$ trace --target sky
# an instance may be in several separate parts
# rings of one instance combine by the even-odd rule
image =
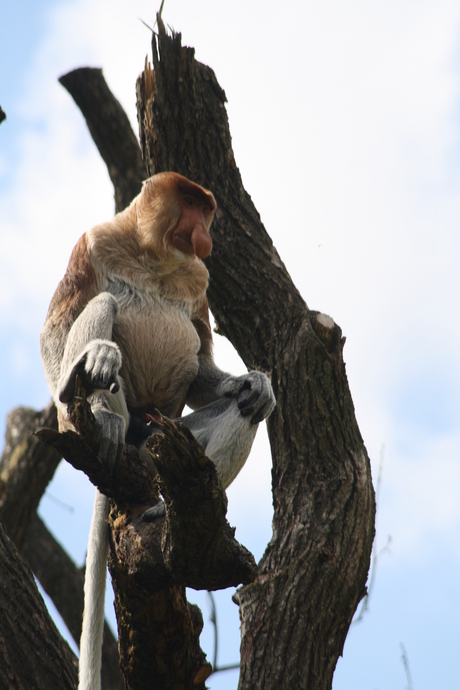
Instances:
[[[245,185],[293,280],[310,308],[329,314],[347,336],[344,355],[358,422],[372,462],[374,482],[380,477],[375,553],[378,557],[368,610],[361,621],[352,626],[334,677],[333,690],[404,690],[409,684],[402,659],[402,645],[406,651],[414,690],[459,686],[460,545],[460,326],[459,322],[460,192],[460,5],[452,0],[285,0],[281,6],[271,0],[166,0],[162,19],[196,49],[197,59],[211,66],[226,94],[235,157]],[[80,112],[57,80],[60,75],[80,66],[102,67],[109,86],[124,107],[136,132],[135,81],[150,50],[150,33],[142,22],[153,25],[157,6],[145,0],[45,0],[2,3],[0,29],[0,104],[8,116],[0,127],[0,431],[3,436],[7,411],[20,404],[40,409],[50,400],[40,362],[38,338],[52,293],[63,274],[73,245],[83,232],[114,214],[113,189]],[[261,429],[248,463],[229,490],[229,518],[238,539],[260,559],[271,534],[270,454],[265,432]],[[90,482],[63,463],[40,505],[41,516],[79,564],[83,563],[93,498]],[[237,662],[239,645],[238,611],[228,590],[216,595],[220,625],[219,664]],[[245,369],[227,342],[216,336],[216,360],[223,369],[241,374]],[[237,672],[213,674],[207,685],[213,690],[237,687]],[[212,659],[212,627],[206,622],[202,645]],[[192,594],[208,620],[210,611],[205,593]],[[110,590],[106,604],[113,622]]]

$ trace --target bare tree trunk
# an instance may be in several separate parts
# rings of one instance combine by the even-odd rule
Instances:
[[[212,189],[219,206],[213,228],[214,250],[207,263],[211,274],[209,301],[220,332],[228,337],[248,366],[262,369],[270,373],[278,404],[267,426],[273,455],[273,492],[274,506],[273,537],[259,566],[258,579],[238,592],[242,629],[240,690],[288,687],[328,689],[356,607],[364,595],[374,532],[375,507],[369,460],[355,418],[342,355],[344,341],[339,327],[327,316],[309,310],[296,289],[265,230],[245,188],[234,160],[225,108],[225,96],[211,69],[195,61],[193,49],[182,47],[180,34],[167,35],[159,18],[159,35],[153,37],[153,74],[149,71],[138,81],[138,105],[141,145],[150,174],[173,169]]]

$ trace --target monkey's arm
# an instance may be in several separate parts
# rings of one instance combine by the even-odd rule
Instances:
[[[240,414],[244,417],[250,417],[251,424],[257,424],[270,415],[274,408],[276,403],[269,378],[264,373],[257,371],[252,371],[240,376],[234,376],[220,370],[215,364],[211,356],[207,355],[200,355],[199,370],[189,389],[186,402],[192,409],[196,410],[211,403],[223,398],[235,398]]]
[[[198,308],[193,323],[201,340],[201,348],[199,354],[199,367],[198,372],[188,391],[186,402],[194,411],[223,398],[232,398],[236,400],[240,414],[244,417],[250,417],[251,424],[257,424],[270,415],[276,404],[275,399],[269,378],[262,372],[252,371],[241,376],[233,376],[219,369],[214,362],[212,351],[212,334],[209,319],[209,313],[207,300],[205,297]]]

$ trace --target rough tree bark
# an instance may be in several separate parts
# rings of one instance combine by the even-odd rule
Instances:
[[[67,644],[63,641],[46,609],[29,568],[19,554],[0,522],[0,619],[1,623],[0,638],[0,688],[7,690],[13,688],[19,690],[59,688],[61,690],[72,690],[76,687],[77,671],[76,659]]]
[[[32,428],[46,424],[52,425],[55,419],[55,411],[50,407],[40,413],[25,408],[13,410],[9,415],[5,448],[0,463],[0,516],[3,522],[0,527],[0,688],[44,688],[57,687],[71,689],[75,687],[77,676],[76,659],[67,644],[63,641],[46,609],[29,568],[19,555],[16,547],[23,546],[27,541],[30,522],[33,518],[41,496],[60,459],[52,449],[46,448],[30,435]]]
[[[182,48],[180,34],[167,35],[159,17],[159,36],[153,36],[153,73],[148,67],[137,84],[141,143],[148,174],[173,169],[212,189],[219,206],[213,226],[214,253],[207,263],[211,275],[209,298],[219,331],[230,339],[247,365],[270,373],[278,405],[267,426],[273,455],[273,490],[274,514],[272,539],[256,571],[249,554],[235,542],[225,522],[225,498],[212,476],[212,467],[181,429],[167,423],[164,436],[151,450],[168,508],[167,519],[152,527],[139,522],[139,512],[156,495],[150,467],[143,466],[129,448],[113,476],[102,475],[83,437],[74,438],[46,430],[42,435],[114,499],[111,516],[112,536],[110,565],[116,593],[122,663],[128,687],[136,690],[154,681],[157,688],[202,687],[209,669],[199,648],[200,613],[185,602],[185,584],[214,588],[244,582],[237,595],[242,626],[240,690],[296,687],[323,690],[331,687],[333,672],[357,604],[364,594],[374,530],[374,501],[369,462],[355,419],[342,354],[344,341],[339,327],[329,317],[309,310],[292,282],[243,186],[233,155],[225,108],[225,96],[211,69],[194,61],[194,49]],[[93,103],[114,98],[96,83],[102,78],[99,70],[80,70],[64,84],[80,104],[115,185],[118,208],[138,187],[141,170],[133,142],[127,143],[132,171],[127,192],[120,158],[112,158],[110,145],[117,142],[98,125],[99,111],[106,117],[122,118],[118,106],[94,109]],[[187,512],[190,502],[181,503],[188,471],[203,472],[196,501],[206,500],[208,514],[219,523],[199,552],[205,525]],[[224,566],[222,574],[208,558],[216,549]],[[195,559],[186,551],[189,543],[197,544]],[[173,491],[178,510],[171,510],[170,497]],[[14,528],[21,535],[27,531],[18,524]],[[32,518],[36,504],[23,524]]]

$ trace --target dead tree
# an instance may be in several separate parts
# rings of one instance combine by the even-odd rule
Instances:
[[[240,690],[295,687],[322,690],[331,688],[333,673],[357,605],[364,595],[374,531],[375,507],[369,460],[357,425],[345,371],[342,332],[329,316],[309,310],[290,278],[244,187],[233,155],[225,107],[225,95],[211,69],[195,61],[193,49],[182,47],[180,33],[168,36],[158,16],[159,34],[153,36],[153,70],[148,63],[137,84],[138,112],[143,163],[122,110],[107,89],[100,70],[80,69],[60,79],[79,105],[110,172],[119,209],[138,191],[142,176],[172,169],[213,190],[219,207],[213,226],[213,252],[207,263],[210,272],[209,301],[219,331],[231,341],[247,366],[266,371],[271,377],[278,405],[267,424],[273,459],[272,482],[274,510],[272,538],[259,565],[235,539],[225,519],[226,499],[216,480],[213,466],[186,431],[165,419],[163,436],[151,441],[150,448],[159,477],[158,483],[131,447],[108,476],[98,464],[96,453],[84,439],[92,422],[83,399],[75,404],[73,414],[79,434],[59,434],[47,424],[39,437],[57,450],[49,464],[61,455],[88,474],[91,480],[112,499],[110,568],[115,591],[122,673],[128,688],[202,688],[211,668],[199,646],[201,612],[185,600],[185,586],[213,589],[242,584],[236,595],[242,624]],[[38,500],[12,491],[21,481],[5,481],[0,487],[0,515],[22,549]],[[139,515],[160,489],[168,507],[167,519],[151,525],[140,522]],[[2,479],[15,475],[10,453],[1,460]],[[21,436],[25,468],[33,462]],[[188,476],[200,477],[195,493],[189,490]],[[22,510],[9,510],[9,495]],[[0,620],[0,651],[4,629]],[[56,550],[50,537],[49,549]]]

